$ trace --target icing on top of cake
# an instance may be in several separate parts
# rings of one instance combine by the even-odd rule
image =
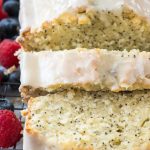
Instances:
[[[150,64],[150,53],[146,52],[140,52],[137,50],[132,50],[131,52],[123,51],[124,52],[118,51],[111,51],[96,49],[91,50],[79,49],[80,48],[68,51],[67,50],[54,52],[52,51],[30,52],[22,52],[19,57],[20,57],[21,75],[21,86],[30,86],[34,88],[47,88],[58,85],[77,85],[81,86],[85,84],[98,85],[103,89],[109,89],[112,91],[121,91],[125,89],[129,89],[150,88],[150,78],[149,80],[150,72],[149,66]]]
[[[42,23],[43,23],[46,21],[50,21],[62,14],[62,13],[73,10],[79,7],[83,6],[94,9],[99,11],[104,10],[114,10],[116,11],[121,9],[123,5],[127,5],[134,10],[139,13],[139,15],[146,17],[150,17],[150,1],[148,0],[102,0],[42,0],[44,1],[38,0],[21,0],[20,12],[20,16],[21,30],[23,30],[30,26],[31,29],[35,29],[40,27]]]

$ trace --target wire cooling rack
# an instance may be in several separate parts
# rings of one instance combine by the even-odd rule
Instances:
[[[6,82],[8,83],[4,82],[6,83],[0,83],[0,100],[7,100],[11,101],[14,105],[14,111],[16,115],[20,120],[22,123],[23,126],[24,124],[24,118],[21,116],[20,111],[26,108],[25,104],[22,103],[20,95],[18,90],[19,86],[19,83],[10,83]],[[22,144],[22,138],[17,144],[16,146],[6,149],[0,148],[0,150],[21,150],[23,149]]]

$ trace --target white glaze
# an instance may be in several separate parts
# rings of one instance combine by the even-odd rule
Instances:
[[[22,30],[28,27],[29,27],[32,29],[34,29],[40,27],[42,23],[46,21],[50,21],[55,18],[57,17],[64,12],[69,11],[81,6],[85,6],[91,8],[93,8],[100,11],[103,10],[115,10],[115,11],[119,10],[119,13],[122,5],[126,5],[139,13],[139,15],[146,17],[150,17],[150,1],[148,0],[43,0],[45,1],[37,0],[21,0],[20,13],[20,18],[21,28]]]
[[[76,83],[84,84],[89,83],[94,84],[98,84],[105,88],[109,89],[113,91],[119,91],[123,88],[131,88],[135,83],[144,86],[145,88],[150,87],[150,68],[149,70],[150,62],[150,52],[141,52],[134,50],[130,52],[124,51],[125,52],[117,51],[97,50],[95,49],[91,50],[77,49],[74,50],[66,51],[58,51],[54,52],[50,51],[32,52],[22,52],[19,56],[21,60],[20,62],[21,70],[21,86],[31,86],[35,88],[41,87],[43,88],[47,88],[57,84],[78,84]],[[136,55],[136,58],[133,56]],[[124,55],[124,57],[120,56]]]

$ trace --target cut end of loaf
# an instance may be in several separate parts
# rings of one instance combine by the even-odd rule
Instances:
[[[31,50],[40,51],[46,49],[60,50],[69,49],[73,49],[77,47],[88,48],[102,48],[110,50],[114,49],[119,50],[127,49],[128,50],[135,49],[139,49],[142,51],[150,51],[150,23],[144,18],[138,15],[127,7],[123,7],[123,11],[119,12],[111,11],[99,11],[88,9],[82,11],[78,11],[68,12],[64,13],[57,18],[50,22],[45,22],[41,28],[37,30],[32,30],[28,28],[26,31],[24,31],[18,39],[18,41],[26,51],[33,51]]]
[[[150,91],[140,91],[115,93],[109,92],[88,92],[76,90],[70,90],[56,93],[48,96],[34,98],[30,99],[28,108],[28,112],[25,131],[35,139],[36,139],[37,135],[42,139],[44,139],[44,146],[50,146],[55,145],[59,149],[63,145],[69,144],[69,148],[63,148],[63,150],[73,149],[74,150],[82,148],[81,149],[86,150],[92,148],[93,150],[97,150],[101,149],[103,150],[107,149],[122,150],[139,148],[138,150],[148,150],[140,148],[143,144],[148,144],[150,141],[149,127],[150,125],[150,100],[149,102],[150,95]],[[75,147],[71,143],[75,143]],[[36,135],[35,137],[34,132]]]

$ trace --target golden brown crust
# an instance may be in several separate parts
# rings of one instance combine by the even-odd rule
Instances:
[[[28,109],[26,110],[28,110],[27,114],[26,119],[25,129],[27,133],[31,135],[36,137],[36,136],[40,135],[39,134],[36,130],[32,129],[30,123],[32,115],[31,113],[32,101],[35,99],[31,98],[30,99],[28,103]]]
[[[21,93],[21,97],[22,97],[24,102],[28,102],[28,101],[31,97],[35,97],[47,95],[49,93],[43,89],[39,88],[36,89],[29,86],[23,86],[25,87],[20,87],[20,89],[19,89]]]
[[[150,142],[146,143],[145,143],[138,147],[134,147],[133,150],[150,150]]]
[[[62,150],[71,150],[69,149],[74,150],[94,150],[92,146],[88,145],[89,146],[84,146],[84,143],[80,143],[80,145],[78,145],[74,142],[73,142],[69,141],[71,142],[59,144],[62,145],[59,147],[62,147]]]
[[[98,90],[105,91],[110,91],[110,89],[108,89],[105,87],[102,88],[101,85],[97,84],[99,85],[88,84],[90,83],[82,84],[78,83],[76,84],[60,84],[52,85],[46,88],[34,88],[30,86],[21,86],[20,89],[21,95],[24,101],[29,101],[27,100],[31,97],[34,97],[43,96],[48,94],[57,92],[62,91],[68,89],[79,89],[87,91],[100,91]],[[112,91],[114,92],[129,91],[142,90],[146,89],[150,89],[150,85],[148,84],[143,83],[139,81],[139,82],[132,85],[133,86],[127,89],[128,88],[122,88]],[[125,83],[127,82],[125,81],[124,81]]]
[[[27,110],[22,110],[21,113],[22,116],[25,117],[28,115],[28,110],[26,109]]]

